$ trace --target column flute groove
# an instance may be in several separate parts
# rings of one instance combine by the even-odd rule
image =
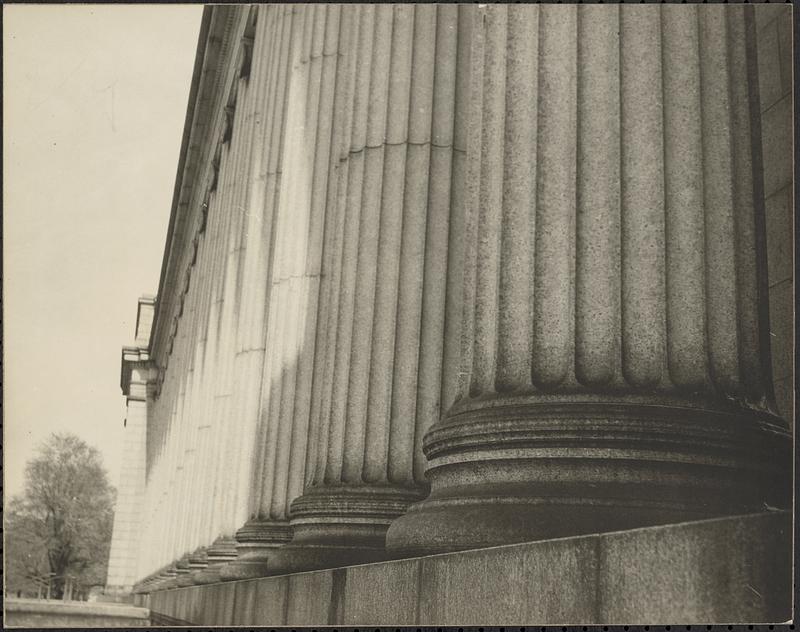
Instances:
[[[620,140],[619,7],[587,6],[578,13],[577,92],[578,107],[577,136],[576,251],[575,294],[575,372],[577,381],[584,386],[600,387],[620,382]]]
[[[288,177],[285,189],[286,196],[281,204],[292,211],[287,217],[290,246],[282,281],[287,288],[287,302],[281,305],[286,309],[285,319],[289,327],[284,336],[286,343],[283,353],[285,359],[281,397],[278,437],[279,445],[273,484],[272,515],[285,520],[288,516],[290,470],[301,454],[305,459],[305,447],[294,442],[296,410],[295,403],[298,390],[298,376],[305,351],[304,332],[308,304],[309,280],[304,274],[305,260],[310,248],[309,237],[311,222],[311,184],[313,180],[313,155],[316,142],[320,74],[311,70],[319,70],[319,62],[309,62],[313,36],[314,48],[321,46],[324,32],[324,6],[306,7],[304,35],[298,72],[291,80],[299,91],[291,101],[296,118],[287,146],[289,154],[284,170]]]
[[[318,407],[312,410],[312,426],[309,441],[305,484],[320,483],[324,480],[329,436],[326,420],[331,414],[333,383],[333,368],[337,339],[339,311],[338,307],[343,257],[343,245],[347,196],[349,149],[352,130],[355,80],[357,67],[354,51],[358,43],[358,34],[360,7],[354,5],[342,8],[336,71],[336,88],[334,118],[336,122],[331,141],[331,176],[334,186],[329,187],[326,199],[326,223],[330,217],[330,223],[326,225],[324,260],[327,265],[323,270],[322,289],[324,300],[321,313],[327,316],[320,319],[319,335],[324,335],[324,346],[320,346],[318,356],[315,360],[314,387],[314,399]]]
[[[403,128],[397,137],[407,139],[401,225],[397,229],[400,246],[394,304],[396,330],[390,344],[393,352],[393,362],[386,371],[389,388],[384,395],[389,417],[387,421],[386,451],[383,478],[392,484],[412,488],[417,484],[413,477],[414,443],[414,425],[408,422],[418,416],[417,409],[424,395],[416,388],[425,365],[420,360],[424,287],[429,282],[425,275],[426,251],[428,247],[426,231],[430,179],[435,166],[431,141],[433,130],[436,77],[441,64],[448,77],[454,77],[454,73],[448,73],[453,62],[447,55],[449,48],[436,33],[442,30],[453,42],[455,34],[446,26],[453,23],[442,18],[443,12],[432,6],[416,6],[413,17],[413,33],[406,36],[411,48],[397,56],[403,62],[401,78],[404,84]],[[446,244],[439,242],[437,256],[446,252]],[[430,374],[429,388],[435,389],[437,380]],[[436,173],[446,185],[441,166]],[[428,352],[436,354],[435,341]],[[405,94],[406,81],[409,93]]]
[[[266,203],[269,209],[271,232],[265,277],[268,290],[266,296],[265,317],[265,363],[262,374],[259,416],[261,428],[258,436],[259,448],[259,466],[253,494],[257,499],[256,518],[271,524],[269,508],[275,445],[274,408],[279,399],[280,380],[274,377],[281,358],[276,346],[279,342],[276,332],[279,322],[275,316],[279,298],[275,281],[280,262],[280,243],[278,239],[279,203],[283,183],[282,168],[288,100],[289,69],[292,62],[292,43],[297,37],[299,21],[295,16],[294,7],[283,6],[282,31],[278,64],[277,87],[273,89],[272,129],[269,144]],[[285,525],[280,524],[277,530],[284,531]]]
[[[707,363],[705,305],[706,301],[704,260],[705,244],[703,161],[703,138],[701,126],[700,49],[697,8],[693,6],[676,11],[671,6],[662,11],[662,37],[663,55],[675,62],[664,66],[664,134],[666,250],[667,349],[669,377],[676,386],[690,390],[706,387]]]
[[[267,412],[271,398],[272,382],[270,378],[275,355],[269,351],[275,343],[274,336],[275,319],[270,317],[273,308],[272,279],[275,264],[277,207],[280,191],[279,164],[281,157],[285,116],[287,107],[286,94],[286,78],[288,74],[289,47],[293,24],[291,6],[281,5],[274,7],[278,13],[276,20],[278,24],[275,45],[272,58],[273,65],[269,88],[270,98],[267,118],[268,124],[268,138],[265,144],[265,165],[264,230],[262,240],[265,252],[261,263],[260,274],[265,289],[260,310],[262,325],[259,331],[260,341],[265,347],[265,362],[262,369],[259,411],[259,431],[257,437],[257,459],[252,486],[250,514],[257,520],[267,520],[263,508],[264,481],[269,450],[267,442],[271,429]]]
[[[746,17],[751,8],[735,7],[727,15],[729,36],[728,40],[731,83],[732,137],[734,152],[734,210],[737,230],[736,251],[739,340],[740,377],[743,389],[742,398],[759,406],[774,406],[774,393],[772,389],[772,366],[769,337],[769,326],[759,328],[759,321],[769,322],[768,280],[765,267],[756,265],[759,259],[766,257],[766,227],[763,183],[760,174],[761,164],[760,121],[751,117],[751,111],[759,111],[758,82],[748,82],[748,77],[757,74],[757,60],[747,51],[755,49],[755,23]],[[755,212],[750,211],[751,203],[755,208]]]
[[[437,33],[443,44],[437,51],[441,51],[445,58],[437,61],[437,85],[442,89],[434,92],[434,116],[433,139],[448,138],[449,109],[452,109],[452,154],[440,158],[451,163],[447,185],[449,198],[446,208],[447,225],[445,234],[444,221],[438,222],[439,213],[429,212],[426,245],[426,276],[423,294],[423,322],[433,323],[423,328],[420,349],[431,349],[420,361],[418,416],[414,434],[415,449],[413,469],[414,480],[428,484],[424,476],[426,461],[423,451],[423,436],[457,398],[461,379],[461,360],[459,356],[464,313],[462,297],[465,291],[465,260],[468,195],[468,171],[467,148],[471,138],[470,116],[475,95],[472,90],[474,49],[478,49],[475,24],[478,8],[473,6],[458,7],[456,18],[455,76],[449,88],[446,62],[448,51],[446,34],[452,28],[450,19],[438,20],[443,30]],[[436,253],[441,251],[446,240],[446,254],[439,265],[446,265],[446,274],[442,274],[437,265]],[[429,366],[431,371],[440,376],[440,380],[429,379]],[[443,152],[433,149],[432,159],[441,157]],[[450,8],[443,5],[438,7],[439,13],[449,12]],[[443,309],[443,319],[433,318],[439,309]],[[429,393],[427,387],[430,383],[439,391]],[[437,362],[439,347],[441,351],[441,364]]]
[[[348,167],[348,180],[339,297],[339,310],[334,360],[332,400],[328,436],[324,480],[326,484],[334,484],[340,480],[344,461],[344,436],[348,395],[348,382],[352,343],[357,260],[359,244],[359,227],[365,168],[363,153],[350,156]],[[370,69],[372,62],[372,48],[375,7],[371,5],[362,5],[359,13],[358,43],[350,149],[365,146]]]

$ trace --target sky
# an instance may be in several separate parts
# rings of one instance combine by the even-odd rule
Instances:
[[[37,445],[54,432],[73,432],[101,451],[111,484],[118,484],[123,441],[125,404],[120,387],[120,347],[133,341],[138,296],[156,294],[202,10],[200,5],[4,5],[3,10],[3,344],[4,498],[22,491],[25,463],[34,455]]]

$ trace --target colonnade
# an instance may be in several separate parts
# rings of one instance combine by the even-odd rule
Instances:
[[[786,503],[788,432],[774,412],[770,370],[757,79],[748,6],[369,5],[268,5],[206,9],[221,40],[213,104],[190,141],[209,146],[183,207],[185,246],[167,251],[170,270],[185,270],[185,284],[164,289],[182,298],[161,303],[158,326],[175,332],[154,337],[163,383],[148,410],[148,476],[139,572],[143,589],[243,578],[381,559],[741,513]]]

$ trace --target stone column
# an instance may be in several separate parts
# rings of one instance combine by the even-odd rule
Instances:
[[[274,205],[274,245],[266,333],[267,359],[262,380],[260,476],[255,480],[254,497],[258,502],[253,519],[236,534],[243,556],[225,572],[226,579],[266,575],[272,551],[289,540],[288,507],[290,501],[302,492],[308,421],[309,366],[314,356],[313,342],[320,271],[319,266],[327,189],[339,28],[339,7],[335,5],[304,6],[286,7],[284,19],[286,27],[280,65],[286,64],[279,83],[283,116],[277,116],[275,168]]]
[[[474,38],[475,145],[470,146],[467,219],[461,383],[457,401],[424,438],[432,494],[391,526],[388,545],[402,554],[431,553],[752,512],[788,504],[790,442],[784,423],[774,413],[769,356],[757,82],[749,8],[742,5],[557,6],[489,5]]]
[[[251,150],[260,100],[249,79],[253,44],[253,12],[241,11],[237,22],[242,30],[234,44],[237,55],[231,68],[230,89],[220,127],[215,130],[217,144],[207,201],[210,227],[208,259],[203,261],[201,320],[198,325],[196,363],[203,381],[195,399],[199,421],[197,444],[203,457],[194,461],[205,463],[193,485],[205,506],[196,520],[184,522],[188,537],[184,539],[183,550],[207,544],[217,535],[225,542],[232,543],[236,525],[245,513],[246,485],[241,484],[238,468],[247,434],[246,422],[236,404],[236,341],[241,281],[240,250],[244,223],[246,190],[251,178]]]
[[[199,517],[198,528],[201,541],[210,543],[218,534],[217,528],[219,519],[215,513],[217,509],[217,483],[221,456],[220,449],[224,427],[218,413],[219,396],[217,391],[219,376],[217,369],[218,357],[219,302],[216,295],[219,277],[222,273],[222,253],[225,236],[226,221],[221,208],[221,193],[217,174],[212,174],[212,181],[204,203],[206,209],[208,226],[203,240],[208,242],[206,258],[203,262],[203,317],[198,343],[197,361],[200,366],[202,385],[201,416],[199,420],[199,432],[201,436],[201,454],[206,466],[201,473],[199,484],[206,496],[204,508]],[[227,148],[222,146],[218,169],[222,168],[222,158],[227,159]]]
[[[333,168],[328,189],[323,280],[316,324],[315,356],[309,379],[313,379],[305,492],[291,504],[292,543],[278,549],[270,559],[270,573],[359,563],[385,558],[384,539],[389,523],[424,495],[422,481],[415,475],[416,435],[437,417],[442,386],[451,178],[456,164],[454,144],[457,78],[465,65],[458,46],[463,35],[457,6],[349,5],[341,9],[340,64],[337,69]]]
[[[274,360],[266,355],[268,312],[272,297],[273,252],[275,248],[276,214],[280,193],[288,91],[286,87],[291,68],[292,37],[299,38],[298,22],[293,21],[294,11],[290,5],[273,5],[259,9],[253,64],[258,97],[263,99],[264,114],[259,120],[261,136],[255,142],[253,160],[255,177],[251,183],[252,190],[249,198],[245,242],[245,254],[240,343],[241,357],[250,364],[246,372],[243,411],[252,420],[251,451],[243,460],[248,467],[250,494],[248,501],[249,519],[236,533],[237,558],[220,569],[222,579],[240,579],[263,575],[266,556],[271,549],[289,539],[287,521],[275,521],[259,512],[258,478],[262,472],[262,414],[260,409],[263,398],[265,364]]]

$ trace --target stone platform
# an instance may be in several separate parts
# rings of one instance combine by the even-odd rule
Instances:
[[[197,625],[469,625],[777,623],[792,618],[792,521],[789,512],[774,512],[511,545],[303,573],[166,590],[137,596],[137,604],[149,607],[154,615]]]
[[[8,598],[4,602],[4,628],[118,628],[149,627],[151,623],[148,609],[120,604],[74,601]]]

